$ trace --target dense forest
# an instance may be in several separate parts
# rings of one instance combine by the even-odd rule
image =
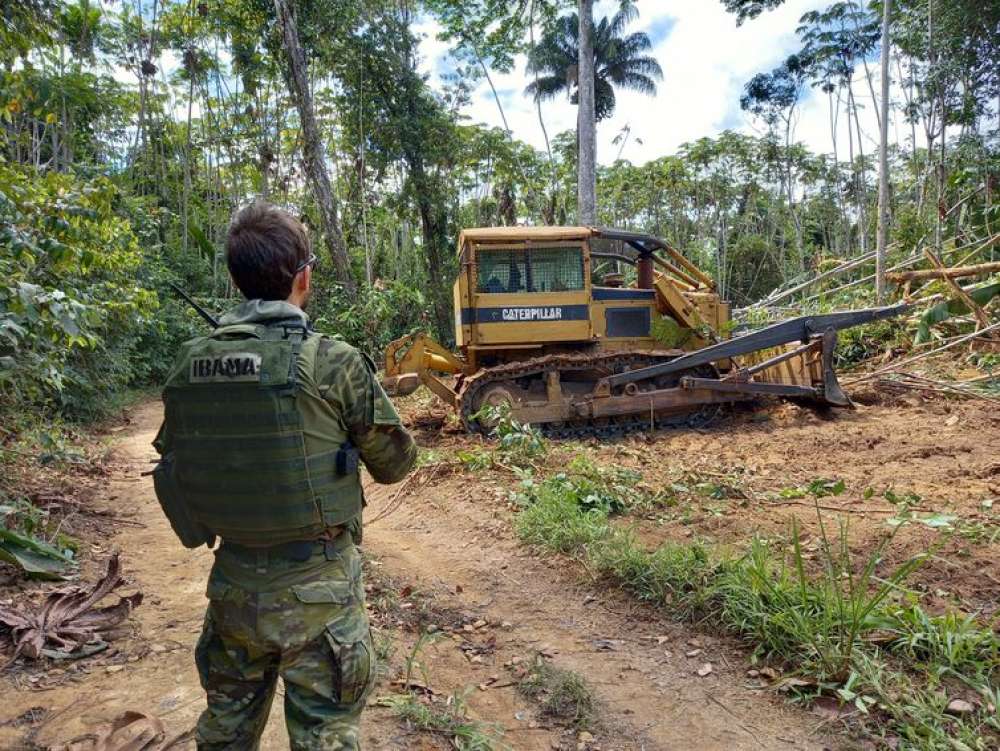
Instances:
[[[219,251],[233,210],[258,196],[293,208],[309,224],[322,262],[310,313],[317,325],[377,354],[385,342],[420,327],[449,340],[455,237],[463,226],[578,223],[578,134],[545,130],[545,103],[557,96],[577,102],[578,7],[558,0],[476,1],[299,0],[3,0],[0,35],[0,417],[5,431],[43,407],[74,419],[97,416],[127,387],[157,382],[177,344],[202,326],[167,287],[176,281],[215,311],[236,298]],[[662,235],[708,272],[738,308],[853,258],[860,262],[849,279],[870,276],[878,237],[880,154],[870,146],[885,116],[905,135],[886,149],[888,265],[910,257],[928,245],[956,262],[993,261],[1000,218],[1000,3],[975,0],[896,0],[886,16],[890,49],[883,50],[883,3],[839,1],[802,17],[796,33],[800,51],[746,82],[740,105],[753,127],[709,135],[641,165],[598,155],[596,223]],[[655,98],[665,61],[652,58],[638,4],[624,1],[612,16],[595,18],[586,42],[594,49],[594,86],[583,86],[598,124],[614,111],[616,91],[635,90]],[[462,114],[475,85],[526,61],[546,149],[531,148],[512,131],[478,125]],[[421,73],[418,21],[433,17],[450,47],[457,71],[442,90]],[[795,138],[799,106],[815,90],[828,100],[831,140],[823,154],[811,151]],[[723,0],[732,22],[752,24],[781,0]],[[886,52],[892,95],[881,99],[879,67]]]

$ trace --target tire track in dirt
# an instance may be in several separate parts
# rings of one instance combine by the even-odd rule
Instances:
[[[365,528],[365,549],[379,558],[387,569],[422,589],[424,595],[492,622],[509,622],[512,628],[499,632],[494,666],[483,666],[485,674],[512,657],[538,651],[551,655],[555,665],[583,675],[600,698],[613,741],[606,748],[727,750],[836,748],[839,743],[812,734],[820,723],[814,715],[790,707],[774,697],[745,687],[745,660],[728,641],[694,633],[658,617],[615,592],[599,592],[581,582],[571,570],[558,570],[559,560],[535,558],[515,541],[507,522],[498,517],[499,502],[458,475],[410,493],[396,511]],[[396,488],[369,488],[369,515],[373,518],[396,496]],[[708,677],[699,677],[695,671],[708,660],[714,669]],[[476,683],[477,666],[471,666],[469,682]]]

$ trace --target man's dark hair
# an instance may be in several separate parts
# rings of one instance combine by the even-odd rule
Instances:
[[[235,283],[247,299],[284,300],[290,295],[297,268],[310,257],[310,243],[306,229],[300,221],[288,213],[264,201],[257,200],[237,213],[230,226],[226,242],[227,265]]]

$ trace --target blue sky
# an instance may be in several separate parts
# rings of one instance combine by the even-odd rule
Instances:
[[[620,147],[612,142],[626,125],[633,134],[620,155],[636,164],[675,152],[681,144],[730,129],[759,133],[761,127],[739,109],[739,99],[743,86],[754,74],[771,70],[798,47],[794,32],[802,13],[828,5],[828,0],[787,0],[784,6],[740,27],[717,0],[638,0],[640,16],[630,29],[647,31],[653,43],[653,52],[665,72],[657,96],[652,98],[629,92],[618,93],[618,106],[612,118],[600,124],[598,134],[598,161],[608,164],[618,156]],[[514,136],[542,149],[545,145],[533,102],[522,93],[528,82],[522,57],[510,74],[493,74]],[[810,91],[801,107],[795,137],[817,151],[831,150],[828,104],[826,98]],[[432,86],[441,87],[441,75],[452,71],[448,44],[437,39],[437,25],[425,18],[416,29],[421,35],[422,64]],[[464,114],[474,122],[501,126],[501,117],[486,81],[481,82]],[[575,108],[563,99],[543,103],[543,112],[550,135],[575,127]],[[610,15],[616,10],[617,2],[601,0],[595,4],[595,16]],[[868,150],[874,143],[876,132],[874,121],[866,134]],[[858,86],[859,104],[866,105],[860,95],[868,86]],[[869,100],[867,110],[874,113]],[[840,135],[846,142],[846,130]]]

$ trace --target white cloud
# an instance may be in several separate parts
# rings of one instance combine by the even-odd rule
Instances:
[[[760,132],[751,119],[739,109],[739,98],[744,85],[756,73],[770,71],[799,46],[794,32],[802,13],[827,6],[826,0],[789,0],[781,7],[737,28],[734,16],[727,14],[718,0],[640,0],[641,17],[631,28],[650,32],[654,40],[653,54],[665,72],[657,95],[652,98],[628,91],[618,92],[616,114],[598,126],[598,158],[603,164],[612,162],[620,151],[612,142],[624,126],[630,126],[632,137],[620,155],[636,164],[677,152],[679,145],[729,129]],[[542,149],[544,142],[534,103],[522,93],[530,81],[525,72],[525,60],[521,56],[510,74],[493,73],[493,83],[501,94],[507,120],[516,137]],[[795,137],[817,152],[831,150],[828,104],[824,94],[809,89],[800,108]],[[416,29],[425,36],[421,44],[423,70],[430,75],[431,86],[441,87],[441,75],[451,70],[448,45],[436,39],[437,26],[432,19],[424,19]],[[474,121],[501,127],[501,119],[488,84],[483,80],[474,92],[473,100],[464,113]],[[543,112],[550,137],[575,127],[576,108],[564,99],[543,103]],[[861,120],[870,122],[865,134],[865,153],[871,152],[876,134],[871,97],[862,79],[855,90],[859,105],[866,107]],[[613,13],[618,2],[602,0],[595,7],[596,17]],[[893,123],[889,137],[908,138],[908,129]],[[846,121],[841,116],[840,139],[845,156],[847,140]]]

